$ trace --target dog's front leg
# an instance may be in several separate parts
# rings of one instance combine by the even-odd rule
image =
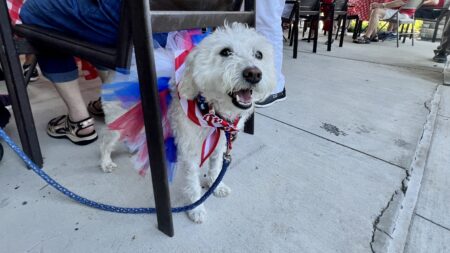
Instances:
[[[184,193],[189,203],[193,203],[201,198],[202,190],[199,177],[200,167],[191,159],[184,159],[180,162],[181,168],[185,174],[185,182]],[[203,223],[206,218],[206,210],[203,203],[194,209],[187,212],[189,218],[196,223]]]
[[[111,154],[120,138],[120,134],[118,131],[106,130],[103,135],[102,141],[100,145],[101,159],[101,167],[104,172],[112,172],[118,166],[112,161],[111,156]]]
[[[208,173],[208,178],[207,183],[210,188],[218,176],[222,168],[223,162],[223,155],[225,151],[225,143],[222,141],[217,147],[215,151],[213,153],[210,158],[210,167]],[[220,182],[220,183],[214,191],[214,196],[219,197],[225,197],[229,195],[231,191],[231,189],[226,185],[222,182]]]

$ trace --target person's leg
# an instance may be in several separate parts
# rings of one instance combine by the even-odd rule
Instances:
[[[39,55],[38,59],[43,75],[53,83],[55,84],[56,89],[63,100],[68,110],[68,116],[71,122],[75,122],[86,121],[91,122],[90,117],[88,112],[79,87],[78,78],[78,69],[75,60],[72,56],[49,56]],[[93,123],[88,126],[84,127],[78,131],[78,135],[87,135],[92,134],[96,136]],[[51,121],[49,124],[49,128],[51,128]]]
[[[280,95],[276,100],[280,101],[285,99],[285,78],[282,72],[283,52],[283,38],[281,22],[281,18],[285,3],[284,0],[260,0],[256,2],[256,27],[257,31],[264,35],[272,44],[274,48],[275,64],[276,71],[277,77],[277,85],[272,94],[278,94]],[[264,103],[264,101],[262,101],[256,105],[262,106],[271,104]],[[271,96],[272,98],[275,96]]]
[[[433,59],[435,62],[442,63],[446,62],[447,58],[447,53],[450,49],[450,42],[449,38],[450,32],[450,18],[445,25],[440,45],[437,50]]]
[[[369,22],[368,27],[365,34],[366,37],[370,38],[375,35],[376,35],[378,26],[379,20],[385,16],[386,10],[383,8],[376,8],[374,9],[373,9],[369,19]]]

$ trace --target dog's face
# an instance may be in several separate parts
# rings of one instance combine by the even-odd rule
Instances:
[[[250,112],[255,102],[266,98],[276,86],[276,80],[272,47],[262,35],[242,24],[234,23],[230,26],[226,25],[205,38],[190,54],[186,62],[186,67],[179,92],[181,96],[192,99],[201,94],[206,100],[220,114],[231,119]]]

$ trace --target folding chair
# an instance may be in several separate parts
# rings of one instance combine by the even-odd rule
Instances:
[[[298,40],[299,26],[300,18],[309,21],[312,27],[314,25],[315,32],[315,36],[313,42],[313,52],[316,53],[317,49],[318,32],[318,28],[320,16],[320,0],[296,0],[294,1],[286,1],[286,3],[294,4],[294,9],[295,13],[294,18],[294,23],[292,31],[291,38],[290,46],[294,45],[293,50],[293,58],[297,58]],[[312,30],[310,28],[308,39],[308,43],[310,41]]]
[[[342,30],[340,38],[339,48],[343,46],[343,40],[345,32],[346,27],[347,15],[347,4],[348,0],[334,0],[333,3],[329,4],[330,8],[329,15],[330,19],[333,23],[336,18],[338,21],[338,28],[336,34],[336,40],[337,38],[339,33],[339,29],[341,26],[341,21],[343,21]],[[332,23],[330,26],[330,31],[328,32],[327,51],[331,51],[332,38],[333,34],[334,24]]]
[[[132,44],[134,44],[140,87],[147,143],[149,149],[152,180],[157,213],[158,227],[161,231],[170,236],[174,235],[166,168],[166,162],[163,142],[158,97],[153,49],[152,32],[162,32],[205,27],[214,27],[223,25],[224,21],[248,23],[251,27],[255,25],[255,4],[253,0],[245,0],[245,11],[238,11],[242,4],[243,0],[216,1],[196,0],[185,1],[180,0],[123,0],[122,5],[118,44],[112,48],[104,47],[73,38],[61,33],[35,26],[27,25],[15,25],[14,32],[25,38],[40,51],[62,52],[70,54],[100,65],[114,69],[119,68],[129,68]],[[23,149],[37,164],[42,165],[42,158],[29,102],[17,52],[24,53],[17,50],[14,41],[5,0],[0,0],[0,59],[5,71],[6,81],[22,144]],[[253,117],[245,129],[247,133],[253,133]]]
[[[442,7],[428,6],[421,6],[418,10],[420,9],[429,10],[435,11],[440,13],[438,17],[434,19],[429,19],[421,17],[415,14],[416,20],[421,20],[435,23],[434,31],[433,33],[432,40],[433,44],[435,41],[436,43],[437,33],[439,29],[439,25],[444,18],[445,18],[445,20],[444,24],[447,23],[450,17],[450,1],[446,0],[443,6]]]
[[[402,36],[410,36],[412,40],[412,46],[414,46],[414,35],[415,17],[414,13],[411,18],[405,18],[401,19],[399,14],[401,10],[418,9],[421,4],[422,4],[423,0],[410,0],[404,5],[398,9],[394,16],[389,19],[383,21],[396,24],[397,33],[396,39],[397,47],[399,47],[399,43],[401,35]],[[404,26],[407,25],[406,30],[407,31],[403,32]],[[409,32],[409,28],[411,24],[412,25],[411,32]]]

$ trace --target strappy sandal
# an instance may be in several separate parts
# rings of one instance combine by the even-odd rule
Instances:
[[[101,98],[96,99],[98,100],[90,101],[87,107],[88,112],[92,115],[95,116],[102,117],[104,116],[104,112],[102,106]]]
[[[71,121],[68,115],[62,115],[51,120],[48,124],[47,128],[47,132],[50,137],[57,138],[66,138],[75,144],[80,145],[86,145],[91,143],[95,141],[99,137],[94,129],[90,134],[80,134],[79,132],[84,129],[85,129],[94,125],[94,121],[92,117],[89,117],[83,120],[76,122]]]
[[[359,37],[353,41],[354,43],[361,44],[370,44],[370,38],[366,37],[367,36],[362,36],[360,37]]]

